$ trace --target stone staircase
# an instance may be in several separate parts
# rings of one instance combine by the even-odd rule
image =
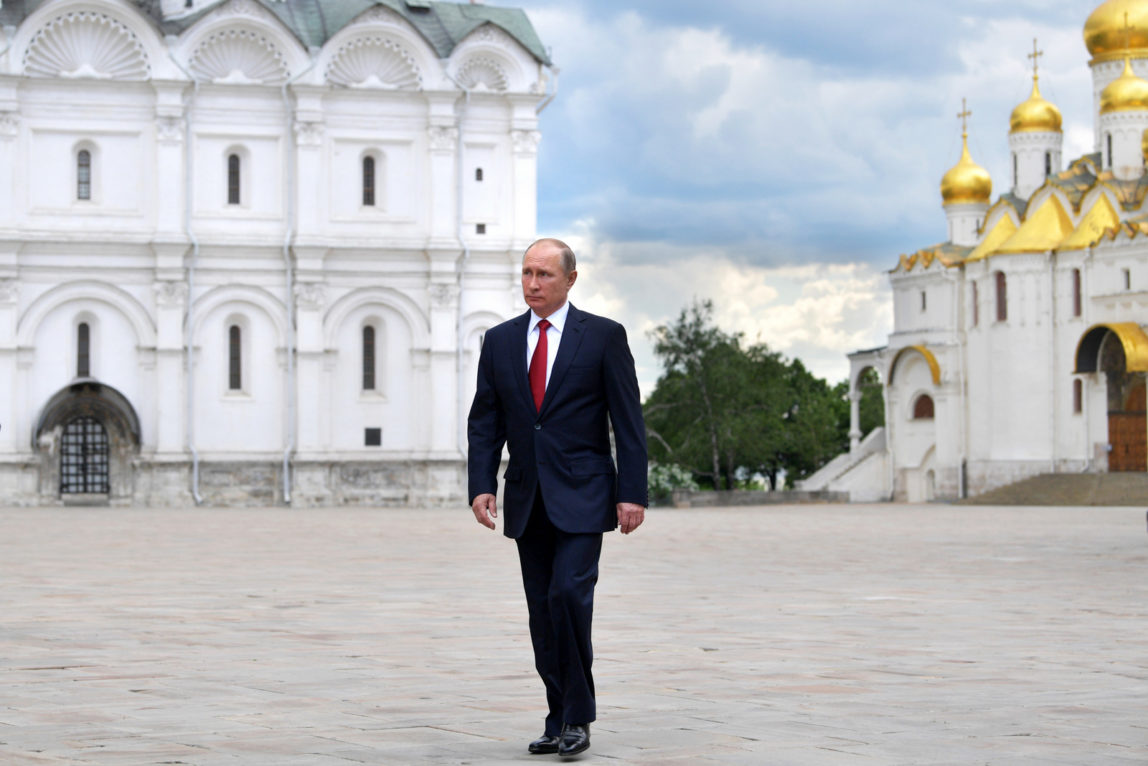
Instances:
[[[1106,506],[1148,506],[1148,473],[1138,472],[1121,473],[1075,474],[1042,474],[959,501],[958,504],[982,505]]]

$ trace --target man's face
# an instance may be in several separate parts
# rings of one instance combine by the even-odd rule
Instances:
[[[559,248],[549,243],[541,243],[531,248],[524,256],[522,268],[522,283],[524,299],[530,308],[540,317],[545,318],[561,307],[567,299],[567,295],[577,276],[577,271],[572,271],[568,274],[563,271]]]

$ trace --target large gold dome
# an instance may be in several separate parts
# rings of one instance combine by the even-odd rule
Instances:
[[[972,160],[967,147],[967,136],[962,136],[963,144],[962,155],[957,164],[944,174],[940,185],[943,204],[986,203],[990,201],[992,190],[991,177],[987,171]]]
[[[1032,93],[1028,99],[1017,106],[1012,112],[1010,118],[1010,134],[1021,132],[1062,132],[1062,115],[1056,106],[1042,97],[1039,91],[1036,78],[1034,77]]]
[[[1148,111],[1148,82],[1134,74],[1131,67],[1130,60],[1126,58],[1123,72],[1120,77],[1107,85],[1101,93],[1100,102],[1100,114],[1106,114],[1111,112],[1141,110]]]
[[[1086,21],[1083,32],[1084,42],[1094,61],[1103,61],[1121,58],[1126,50],[1144,50],[1148,56],[1148,3],[1143,0],[1107,0],[1093,11]],[[1125,13],[1127,17],[1128,30],[1125,29]]]

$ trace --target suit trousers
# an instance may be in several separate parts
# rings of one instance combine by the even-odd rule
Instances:
[[[529,625],[536,667],[545,687],[549,711],[545,723],[545,734],[557,737],[564,724],[584,724],[596,720],[596,705],[591,667],[592,661],[591,629],[594,590],[598,577],[598,565],[602,542],[602,533],[574,534],[563,532],[550,522],[540,492],[536,496],[524,533],[516,539],[529,615]]]

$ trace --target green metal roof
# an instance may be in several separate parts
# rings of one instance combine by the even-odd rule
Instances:
[[[484,24],[490,23],[505,31],[541,63],[549,65],[551,61],[525,12],[520,9],[468,3],[437,2],[433,0],[256,0],[285,24],[306,48],[320,47],[360,15],[376,6],[389,8],[406,20],[424,37],[440,58],[446,58],[465,37]],[[158,0],[136,0],[136,5],[166,34],[180,34],[222,3],[209,3],[196,13],[177,19],[163,20]],[[17,25],[47,0],[4,0],[0,10],[0,23]]]

